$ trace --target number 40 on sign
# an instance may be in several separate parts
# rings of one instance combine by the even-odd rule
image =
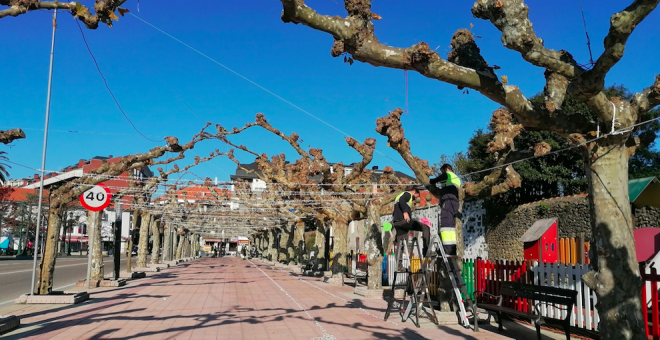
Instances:
[[[82,206],[91,211],[100,211],[106,208],[110,204],[111,198],[111,194],[109,189],[103,184],[98,184],[81,194],[79,199]]]

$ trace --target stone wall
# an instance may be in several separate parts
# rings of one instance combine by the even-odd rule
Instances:
[[[554,217],[558,217],[558,231],[559,237],[577,237],[580,233],[584,233],[585,239],[589,240],[591,233],[589,210],[586,195],[545,200],[519,206],[507,215],[504,220],[496,225],[488,225],[485,238],[488,245],[488,254],[490,259],[497,260],[503,259],[510,260],[524,260],[523,245],[519,239],[532,225],[536,220]]]
[[[524,259],[523,250],[523,244],[518,240],[524,233],[536,220],[553,217],[558,217],[558,233],[560,238],[577,237],[583,232],[586,241],[591,239],[591,231],[589,205],[587,194],[567,197],[550,199],[523,205],[518,207],[507,215],[505,219],[495,225],[491,222],[487,223],[486,240],[488,247],[488,254],[491,259],[520,260]],[[632,211],[635,228],[660,227],[660,208],[652,207],[633,208]]]
[[[660,228],[660,207],[643,207],[641,208],[633,208],[633,212],[635,225],[636,228],[645,228],[649,227]]]

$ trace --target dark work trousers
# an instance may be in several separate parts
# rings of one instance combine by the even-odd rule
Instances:
[[[456,196],[450,194],[446,194],[441,197],[442,199],[440,222],[440,228],[455,228],[456,225],[455,220],[459,211],[459,202]],[[456,245],[444,245],[443,247],[446,255],[457,255],[457,249]]]
[[[415,219],[411,219],[409,223],[404,220],[398,221],[393,223],[393,227],[395,228],[396,232],[396,245],[398,245],[400,240],[404,240],[408,235],[409,231],[421,231],[423,238],[423,256],[426,256],[428,246],[430,242],[430,227],[422,223]],[[396,248],[394,249],[397,251],[400,249]],[[399,255],[396,256],[399,258]]]

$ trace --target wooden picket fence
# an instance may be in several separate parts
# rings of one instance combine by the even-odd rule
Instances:
[[[511,261],[463,260],[463,279],[466,285],[467,293],[474,299],[482,303],[496,303],[496,299],[484,294],[474,293],[480,291],[495,295],[499,295],[502,282],[518,282],[574,290],[578,292],[577,301],[571,313],[571,326],[592,331],[598,331],[600,318],[598,312],[595,307],[598,300],[596,295],[582,280],[582,276],[591,270],[588,264],[571,263],[577,261],[576,253],[565,249],[571,249],[576,242],[570,239],[565,239],[560,245],[560,252],[563,242],[565,255],[562,259],[570,263],[546,263]],[[646,328],[647,338],[655,340],[660,340],[660,304],[659,299],[660,275],[656,269],[640,267],[640,272],[645,283],[641,293],[642,301],[642,311]],[[504,306],[526,312],[533,310],[532,302],[525,299],[506,297],[503,301]],[[542,303],[539,307],[542,315],[554,318],[565,318],[567,311],[552,305]],[[432,298],[437,299],[440,278],[438,274],[442,262],[438,261],[430,280],[429,285]],[[387,283],[392,286],[396,260],[394,255],[389,255],[386,260],[387,266]],[[421,260],[415,256],[410,262],[404,253],[404,266],[410,263],[412,272],[419,270]],[[398,283],[405,283],[404,278],[400,277]],[[585,251],[588,251],[588,243],[585,243]]]
[[[589,265],[585,264],[568,265],[559,263],[554,264],[534,262],[532,267],[533,277],[533,283],[537,285],[574,290],[578,292],[577,302],[571,314],[571,325],[575,327],[590,330],[598,330],[599,322],[599,316],[595,306],[597,302],[596,294],[582,281],[582,276],[590,271]],[[555,318],[565,318],[568,311],[556,307],[550,304],[543,303],[540,305],[541,315]]]
[[[646,326],[646,334],[648,339],[658,340],[660,340],[660,317],[659,310],[658,287],[658,282],[660,282],[660,276],[655,268],[645,268],[640,265],[640,272],[642,277],[645,282],[645,285],[642,290],[642,312],[644,323]]]
[[[515,261],[502,261],[476,260],[474,263],[474,287],[477,292],[485,292],[494,295],[499,295],[502,282],[512,282],[531,283],[528,274],[528,267],[526,262]],[[527,311],[529,308],[527,299],[505,298],[502,305],[509,308],[514,308],[521,311]],[[491,296],[477,293],[475,297],[478,302],[485,303],[497,303],[497,299]]]

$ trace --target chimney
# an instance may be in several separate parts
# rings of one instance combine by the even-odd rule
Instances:
[[[38,174],[34,174],[33,178],[36,180],[37,179],[39,179],[39,175]]]
[[[378,166],[374,166],[373,165],[372,170],[378,170]]]
[[[112,159],[113,157],[113,155],[109,155],[109,159]]]
[[[85,160],[81,159],[82,160],[79,160],[78,164],[78,168],[83,168],[84,164],[85,164]]]

